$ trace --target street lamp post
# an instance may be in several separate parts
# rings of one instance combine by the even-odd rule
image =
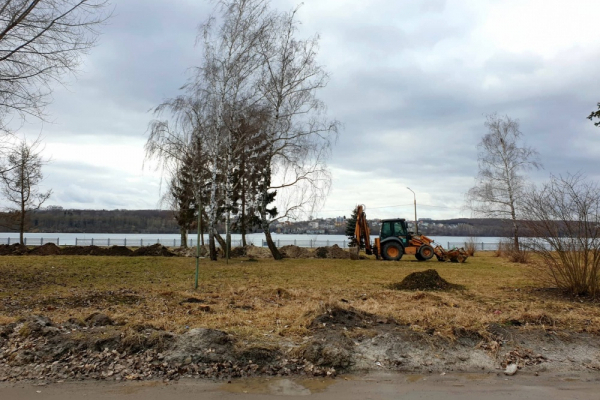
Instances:
[[[414,191],[408,187],[406,188],[411,191],[413,193],[414,199],[414,207],[415,219],[415,223],[416,235],[418,235],[418,229],[417,214],[416,197],[416,195]]]

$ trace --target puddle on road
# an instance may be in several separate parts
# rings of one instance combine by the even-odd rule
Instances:
[[[419,381],[423,379],[424,377],[424,375],[416,374],[406,375],[406,381],[409,383],[414,383]]]
[[[337,382],[332,378],[322,379],[301,379],[295,380],[283,378],[246,378],[244,379],[234,380],[230,383],[222,385],[220,390],[233,393],[256,394],[262,394],[304,396],[325,391],[330,386]]]

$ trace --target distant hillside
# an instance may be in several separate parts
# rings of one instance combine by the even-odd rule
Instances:
[[[29,220],[28,232],[79,233],[178,233],[179,229],[171,211],[157,210],[80,210],[46,209],[31,212]],[[7,214],[0,214],[0,219],[6,220]],[[4,229],[14,230],[10,226],[6,227],[6,222]]]
[[[171,211],[165,210],[67,210],[56,207],[51,209],[39,210],[31,213],[27,232],[80,233],[179,233],[179,229]],[[419,221],[419,233],[434,236],[506,236],[508,232],[507,227],[500,219],[480,219],[458,218],[460,219]],[[273,231],[299,234],[312,232],[308,221],[299,221],[283,224],[274,224]],[[320,227],[322,234],[344,234],[346,221],[334,225],[335,219],[319,219]],[[6,223],[9,214],[0,213],[0,231],[14,231],[16,227]],[[370,221],[373,236],[379,234],[380,225],[377,219]],[[220,227],[218,231],[223,232],[225,227]]]

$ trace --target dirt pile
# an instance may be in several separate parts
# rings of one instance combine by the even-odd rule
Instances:
[[[390,288],[396,290],[420,290],[424,291],[441,290],[461,289],[462,286],[449,283],[440,276],[437,271],[433,269],[431,269],[424,271],[411,273],[402,280],[402,282],[390,284]]]
[[[283,376],[297,374],[312,376],[334,376],[336,371],[326,368],[320,368],[302,358],[288,359],[276,348],[257,347],[241,343],[227,333],[213,329],[195,328],[179,336],[156,329],[149,325],[128,327],[113,326],[109,317],[102,314],[93,314],[86,319],[86,324],[79,321],[55,324],[48,318],[41,316],[32,316],[4,326],[0,326],[0,382],[15,382],[25,380],[50,381],[95,379],[120,381],[161,379],[165,381],[176,380],[183,376],[222,379],[255,376]]]
[[[350,252],[346,251],[341,248],[336,244],[332,246],[328,247],[320,247],[315,250],[315,254],[317,258],[341,259],[352,259]]]
[[[53,243],[47,243],[45,244],[34,248],[28,253],[31,255],[39,255],[43,256],[52,255],[59,255],[61,252],[60,248]]]
[[[132,250],[127,247],[123,246],[115,246],[117,245],[104,249],[104,255],[111,256],[130,256],[133,252]]]
[[[24,245],[22,245],[18,243],[13,243],[15,244],[7,245],[0,245],[0,255],[23,255],[28,253],[29,251],[28,247]]]
[[[246,246],[246,256],[251,258],[260,259],[266,259],[273,258],[273,257],[270,251],[267,247],[260,247],[252,245],[248,245],[250,246]]]
[[[139,248],[132,252],[131,256],[155,256],[172,257],[177,255],[169,250],[169,249],[162,245],[157,243],[153,245]]]
[[[293,245],[288,245],[280,248],[280,251],[284,257],[298,259],[310,258],[314,256],[309,249]]]

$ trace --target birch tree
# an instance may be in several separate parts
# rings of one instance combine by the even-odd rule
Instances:
[[[298,26],[297,9],[290,12],[278,14],[269,35],[261,37],[260,50],[263,61],[262,75],[259,84],[264,103],[270,117],[267,129],[267,144],[263,155],[266,165],[263,171],[263,192],[260,197],[259,215],[268,246],[275,259],[282,258],[271,237],[270,226],[273,222],[283,219],[295,219],[319,206],[329,190],[331,179],[326,162],[338,130],[338,122],[327,119],[325,105],[316,95],[318,91],[326,86],[329,76],[317,60],[319,36],[303,40],[296,39]],[[278,212],[275,217],[269,211],[268,204],[272,196],[268,192],[277,193],[276,201]]]
[[[484,217],[504,219],[511,222],[514,250],[519,251],[519,220],[521,203],[524,193],[526,181],[525,171],[541,168],[537,152],[532,148],[521,144],[523,135],[519,129],[519,122],[507,116],[501,117],[494,114],[488,116],[485,125],[488,131],[483,137],[478,146],[478,163],[479,169],[475,185],[469,191],[467,195],[468,206],[476,214]]]
[[[198,69],[197,78],[198,87],[206,88],[210,101],[212,122],[209,142],[213,148],[211,150],[214,158],[222,157],[223,168],[225,176],[225,198],[226,254],[228,258],[231,241],[231,216],[234,187],[234,159],[237,153],[244,150],[244,141],[236,142],[232,140],[233,132],[237,130],[240,119],[238,115],[248,108],[259,102],[259,93],[256,89],[254,76],[261,65],[262,59],[256,50],[261,39],[269,30],[271,22],[269,16],[268,2],[263,0],[224,0],[217,3],[221,19],[218,27],[213,17],[203,26],[200,35],[204,50],[204,65]],[[209,235],[213,236],[216,231],[217,213],[217,169],[215,161],[213,165],[213,183],[211,190],[209,209]]]

